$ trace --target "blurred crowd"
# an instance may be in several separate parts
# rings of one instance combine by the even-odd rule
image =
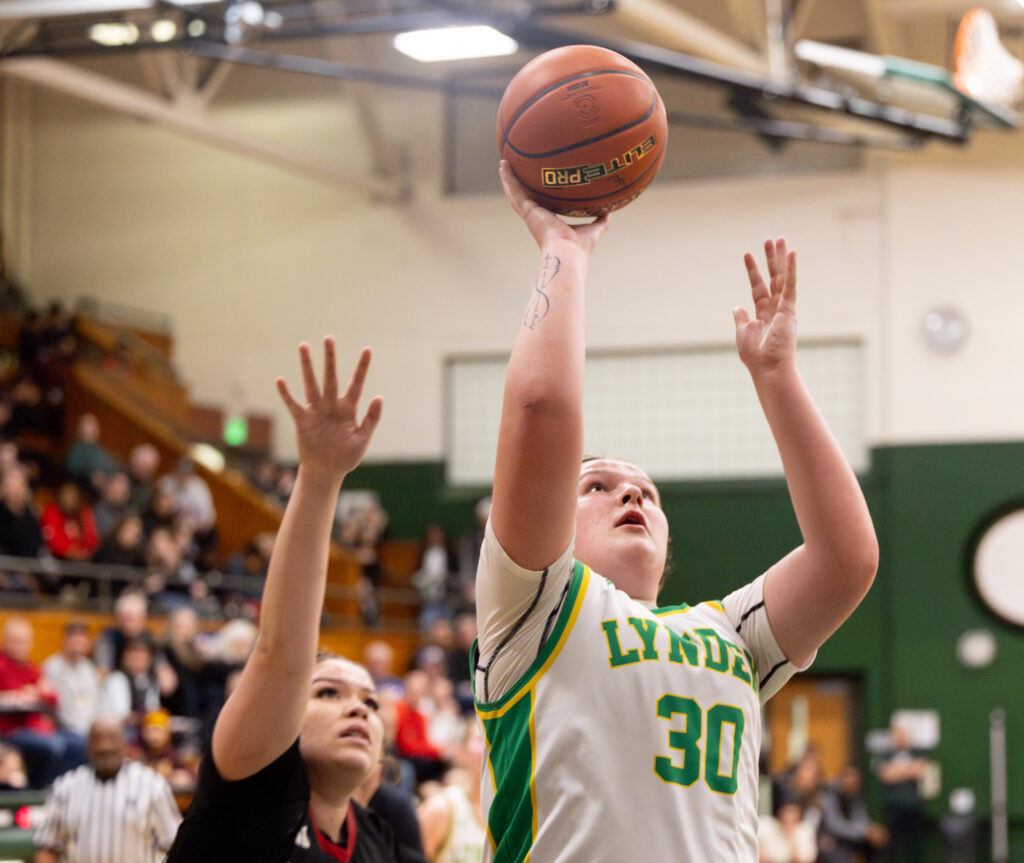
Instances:
[[[798,759],[774,776],[763,773],[759,835],[760,863],[865,863],[878,860],[887,863],[924,863],[930,827],[925,814],[926,790],[937,766],[924,751],[914,747],[908,727],[894,720],[884,746],[872,756],[871,771],[881,790],[881,820],[872,819],[864,793],[864,776],[856,764],[845,764],[831,782],[824,779],[821,754],[815,745],[809,745]],[[974,861],[975,842],[972,813],[959,806],[954,819],[944,818],[939,826],[947,843],[947,859]],[[950,856],[954,844],[961,848],[963,856]]]
[[[195,610],[182,606],[171,612],[157,636],[148,616],[146,596],[130,590],[117,599],[114,624],[93,637],[86,622],[71,620],[64,628],[61,649],[38,666],[30,660],[34,634],[29,619],[17,616],[7,617],[0,638],[0,731],[5,745],[0,787],[45,788],[59,775],[85,762],[86,735],[97,717],[114,720],[124,725],[130,757],[154,767],[177,790],[191,790],[199,757],[217,715],[255,643],[256,625],[241,618],[225,622],[218,629],[202,630]]]
[[[100,422],[93,413],[79,415],[71,445],[63,446],[65,386],[69,365],[79,353],[73,318],[56,302],[44,313],[24,310],[16,353],[4,353],[0,374],[0,555],[37,560],[41,566],[0,568],[0,590],[59,597],[70,604],[81,604],[100,595],[113,599],[129,584],[144,592],[157,613],[188,604],[204,617],[256,617],[260,584],[241,589],[229,588],[225,576],[245,575],[259,578],[264,575],[275,536],[269,533],[253,537],[245,547],[217,559],[217,514],[209,487],[188,456],[165,466],[155,445],[144,441],[133,447],[122,462],[104,443]],[[288,490],[287,468],[276,468],[275,481],[279,494]],[[95,570],[63,564],[99,564]]]

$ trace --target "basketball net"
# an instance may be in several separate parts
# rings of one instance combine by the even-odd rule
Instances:
[[[999,103],[1008,107],[1019,106],[1024,100],[1024,64],[1007,50],[1000,40],[996,22],[990,11],[980,8],[974,8],[965,14],[959,25],[955,41],[953,82],[958,89],[979,102]]]

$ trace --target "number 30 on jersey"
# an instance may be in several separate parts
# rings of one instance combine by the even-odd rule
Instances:
[[[654,758],[654,772],[665,782],[690,787],[702,777],[712,791],[723,794],[735,794],[738,785],[737,772],[745,718],[741,708],[732,705],[716,704],[705,713],[695,699],[668,693],[658,698],[656,710],[658,717],[675,723],[681,718],[683,729],[671,728],[668,732],[668,748],[681,752],[681,763],[677,763],[672,757],[659,755]],[[731,731],[731,746],[723,749],[723,734],[727,738]],[[705,738],[702,752],[701,738]]]

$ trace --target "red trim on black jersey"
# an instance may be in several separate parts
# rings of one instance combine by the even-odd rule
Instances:
[[[321,849],[330,856],[342,863],[349,863],[355,849],[358,829],[354,809],[350,801],[348,808],[342,833],[344,840],[344,845],[336,844],[322,833],[316,825],[311,810],[308,814]]]

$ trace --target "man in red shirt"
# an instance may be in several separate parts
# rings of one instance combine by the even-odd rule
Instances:
[[[432,780],[440,780],[449,765],[441,748],[430,738],[429,717],[428,680],[426,673],[415,669],[405,676],[405,697],[395,704],[396,736],[395,744],[398,756],[413,765],[417,784]]]
[[[33,635],[31,625],[25,618],[11,617],[4,623],[0,648],[0,734],[21,751],[27,763],[31,786],[39,789],[47,786],[61,773],[85,762],[84,740],[73,732],[59,731],[51,715],[57,703],[56,693],[36,665],[29,661]]]

